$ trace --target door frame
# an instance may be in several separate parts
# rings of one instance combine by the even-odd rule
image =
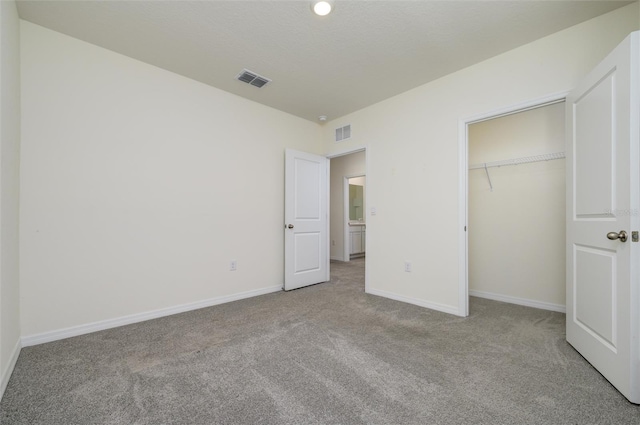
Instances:
[[[459,247],[459,264],[458,315],[464,317],[469,316],[469,292],[468,269],[468,234],[467,230],[468,220],[468,127],[473,124],[522,112],[565,101],[569,91],[567,90],[515,104],[505,106],[500,108],[459,119],[458,130],[459,160],[458,164],[459,170],[459,231],[458,235]]]
[[[350,231],[348,223],[350,222],[349,215],[349,179],[359,177],[365,177],[366,180],[366,174],[356,174],[354,175],[350,175],[344,176],[343,185],[343,211],[344,217],[343,238],[343,261],[348,262],[350,261]],[[363,216],[366,216],[366,211],[363,211]],[[365,194],[366,192],[366,182],[365,184]],[[366,245],[365,247],[365,254],[366,252]],[[365,167],[366,165],[366,159],[365,161]],[[366,244],[366,238],[365,240],[365,246]]]
[[[329,160],[329,165],[328,186],[330,191],[331,168],[330,164],[332,159],[347,155],[364,151],[365,153],[365,175],[367,178],[367,182],[365,185],[365,198],[369,200],[369,189],[370,185],[369,180],[369,159],[371,148],[367,145],[361,145],[339,150],[325,155]],[[365,293],[369,293],[369,261],[365,261]],[[330,225],[331,223],[330,204],[328,204],[328,218],[327,222],[329,238],[329,251],[330,249]],[[369,240],[369,236],[365,240],[365,252],[368,252]],[[347,242],[345,238],[343,245],[346,246]],[[348,258],[348,251],[345,251],[345,254]],[[330,201],[330,192],[329,194],[329,203]]]

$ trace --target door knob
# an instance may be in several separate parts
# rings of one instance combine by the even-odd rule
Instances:
[[[618,239],[622,242],[626,242],[627,238],[627,233],[623,230],[619,231],[621,232],[610,232],[607,234],[607,238],[611,240],[615,240]]]
[[[294,225],[293,224],[289,224],[287,227],[290,229],[293,229],[294,227]],[[626,234],[625,236],[625,241],[626,239]]]

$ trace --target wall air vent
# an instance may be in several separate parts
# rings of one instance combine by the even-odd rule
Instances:
[[[256,87],[260,88],[271,82],[271,80],[258,74],[253,72],[246,69],[243,70],[236,78],[240,81],[247,83]]]
[[[348,139],[351,137],[351,126],[350,124],[345,126],[335,129],[335,141],[338,142]]]

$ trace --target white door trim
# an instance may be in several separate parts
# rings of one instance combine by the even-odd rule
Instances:
[[[369,200],[369,188],[370,184],[369,167],[369,158],[371,147],[367,145],[361,145],[350,148],[348,148],[335,152],[326,154],[327,159],[331,159],[347,155],[364,151],[365,153],[365,175],[367,179],[367,183],[365,185],[365,198]],[[369,293],[369,261],[365,261],[365,293]],[[368,252],[370,241],[369,243],[370,238],[368,236],[365,240],[365,252]],[[330,233],[330,215],[329,213],[328,225],[329,235]],[[349,253],[345,250],[345,256],[348,257]],[[347,246],[346,238],[343,245]],[[330,179],[330,171],[329,173],[328,179]],[[328,186],[330,186],[330,181],[328,181]],[[367,225],[369,224],[369,220],[367,220]],[[365,210],[364,214],[367,215]],[[330,212],[330,205],[329,207],[328,206]]]
[[[564,101],[570,91],[563,91],[538,98],[528,101],[510,105],[486,112],[471,116],[460,118],[458,127],[459,163],[459,229],[458,233],[459,253],[459,282],[458,315],[464,317],[469,316],[468,254],[468,234],[466,230],[468,223],[468,127],[472,124],[521,112]]]

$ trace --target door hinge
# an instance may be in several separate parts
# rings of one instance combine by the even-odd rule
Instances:
[[[632,242],[639,242],[640,238],[639,233],[638,231],[632,231]]]

